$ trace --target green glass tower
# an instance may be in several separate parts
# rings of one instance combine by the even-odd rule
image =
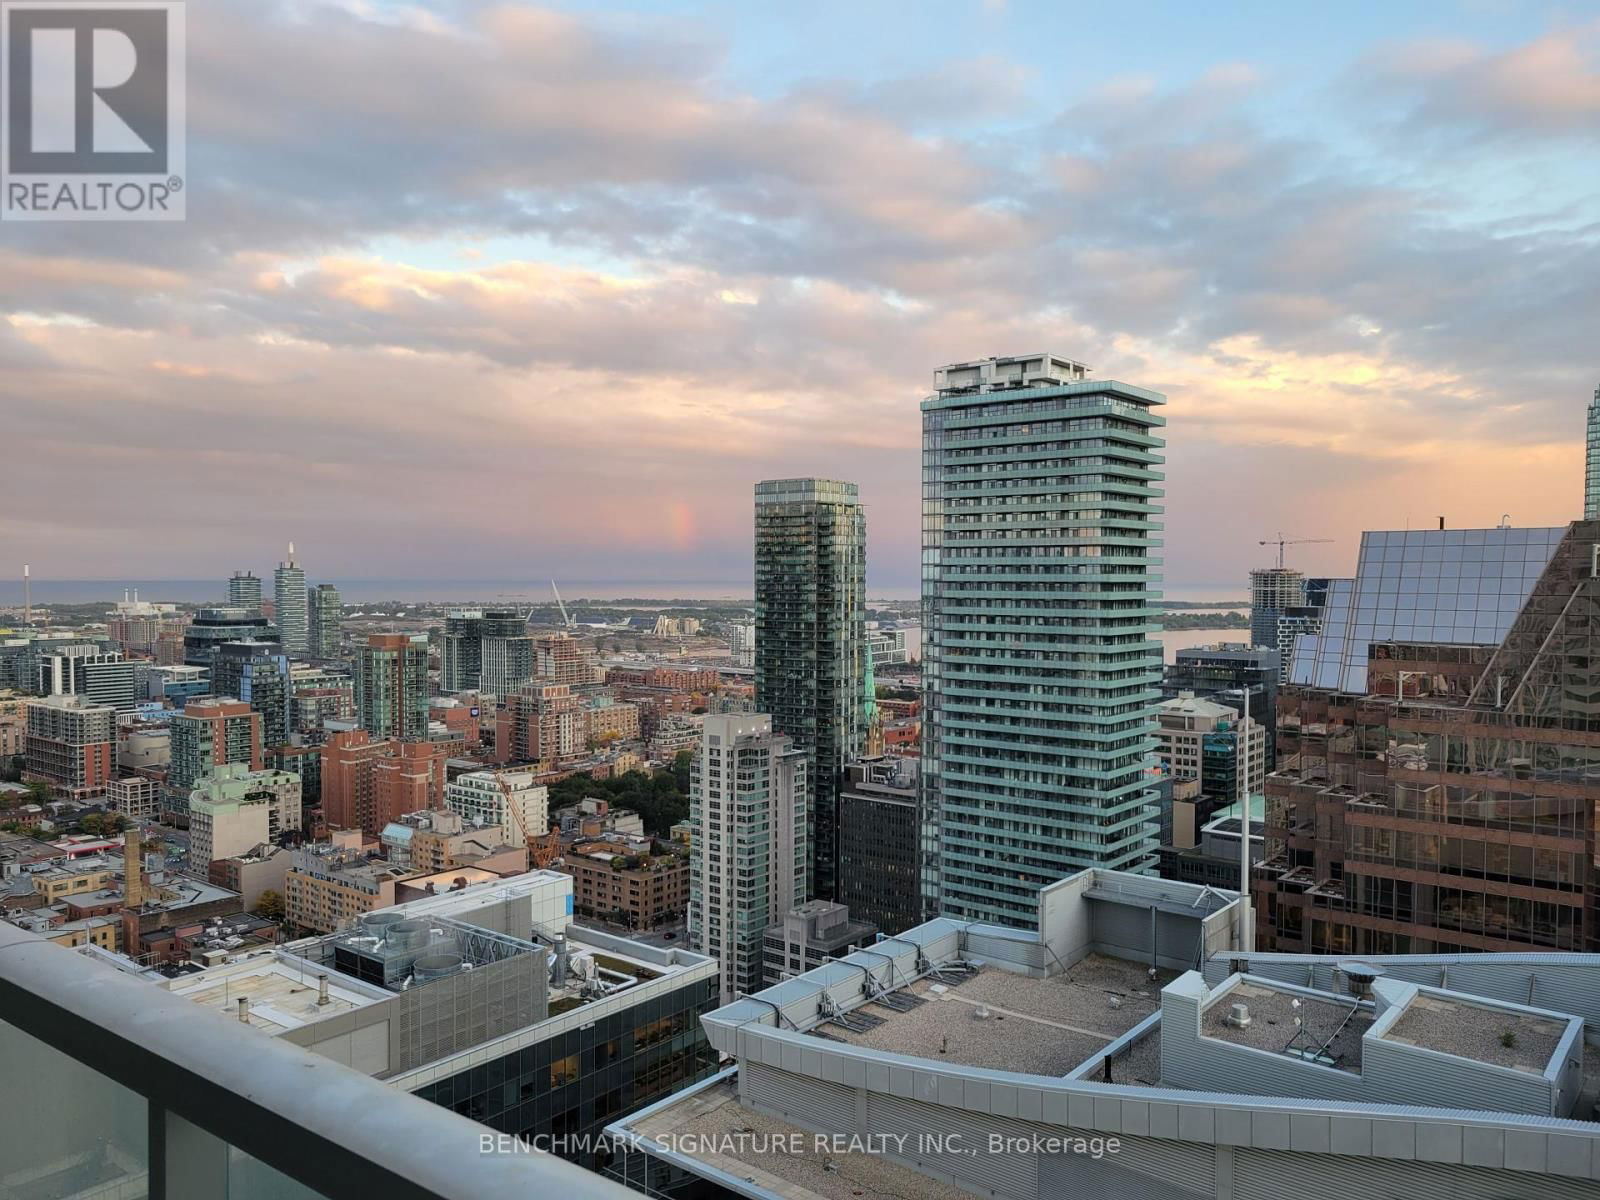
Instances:
[[[1584,520],[1600,519],[1600,386],[1597,386],[1587,412],[1585,492]]]
[[[1162,660],[1159,642],[1159,498],[1162,395],[1118,382],[1089,380],[1087,367],[1043,354],[956,364],[936,371],[936,391],[923,402],[924,903],[931,912],[1022,928],[1036,924],[1038,889],[1084,867],[1153,871],[1158,843],[1150,775]]]
[[[845,762],[860,753],[868,724],[863,685],[867,651],[865,616],[865,519],[856,484],[824,479],[791,479],[760,482],[755,486],[755,702],[757,712],[772,717],[773,728],[807,753],[812,792],[812,893],[816,898],[835,899],[838,844],[838,789]]]

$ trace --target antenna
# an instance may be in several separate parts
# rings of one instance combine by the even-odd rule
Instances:
[[[31,607],[31,567],[25,563],[23,570],[24,593],[25,599],[25,625],[31,628],[32,624]]]

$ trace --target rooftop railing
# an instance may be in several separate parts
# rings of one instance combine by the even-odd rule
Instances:
[[[263,1200],[382,1195],[388,1200],[518,1200],[544,1195],[620,1200],[631,1193],[614,1182],[550,1155],[510,1146],[493,1130],[367,1076],[19,929],[0,922],[0,1061],[19,1101],[0,1125],[0,1195],[80,1197],[84,1200],[176,1200],[193,1197]]]

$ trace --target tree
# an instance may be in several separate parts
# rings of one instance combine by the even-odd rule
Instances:
[[[31,803],[43,804],[51,800],[53,794],[51,786],[47,781],[35,779],[27,781],[25,785],[29,790]]]
[[[253,911],[265,919],[280,922],[285,918],[285,907],[284,900],[281,894],[275,890],[267,889],[262,892]]]

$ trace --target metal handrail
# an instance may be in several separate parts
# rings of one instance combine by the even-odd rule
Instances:
[[[325,1196],[382,1194],[390,1200],[523,1200],[530,1195],[568,1194],[622,1200],[630,1193],[610,1180],[546,1153],[486,1153],[498,1135],[485,1126],[277,1037],[268,1036],[152,984],[0,921],[0,1008],[4,1021],[146,1100],[153,1131],[165,1116],[186,1123]],[[149,1138],[151,1200],[167,1195],[166,1137]]]

